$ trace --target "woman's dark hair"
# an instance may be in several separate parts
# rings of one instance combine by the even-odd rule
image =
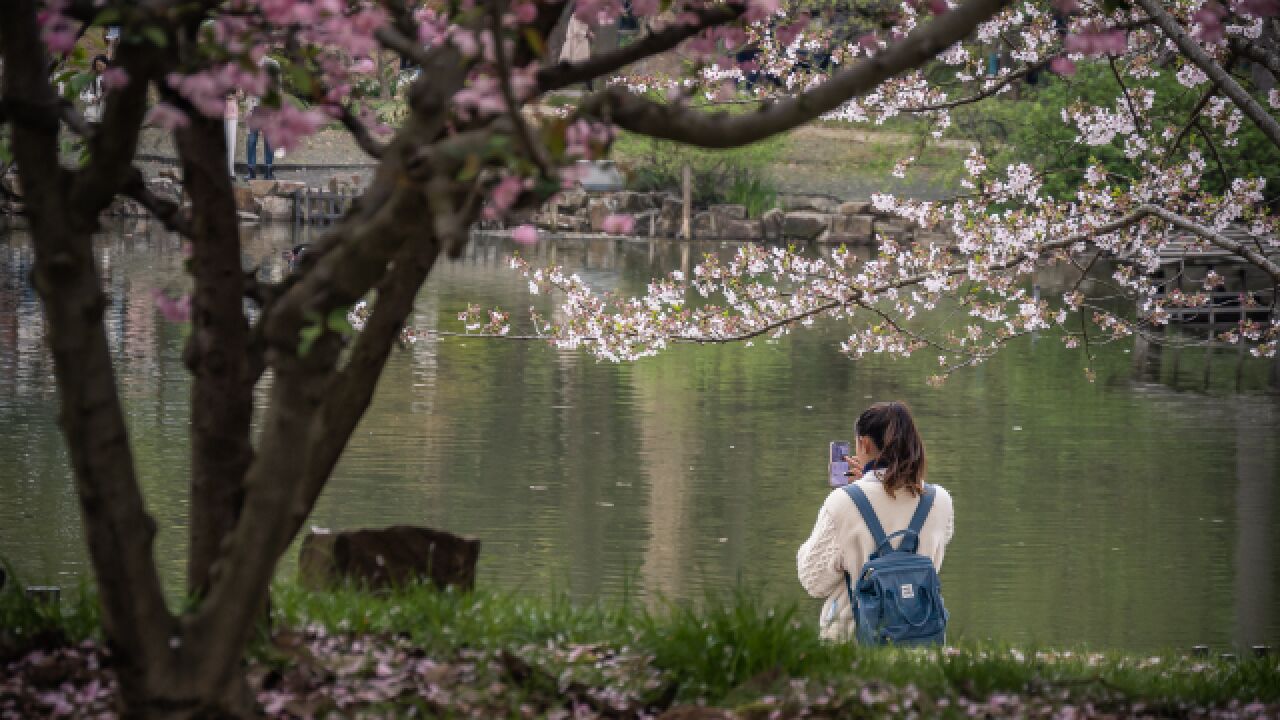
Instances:
[[[99,54],[93,57],[91,61],[91,67],[96,67],[97,62],[101,62],[105,68],[110,66],[110,62],[106,55]]]
[[[880,452],[876,464],[885,467],[881,478],[886,492],[893,498],[897,489],[905,489],[912,495],[918,497],[922,492],[926,469],[926,458],[924,444],[917,430],[909,409],[904,403],[894,401],[873,404],[858,417],[854,428],[856,437],[869,437]]]

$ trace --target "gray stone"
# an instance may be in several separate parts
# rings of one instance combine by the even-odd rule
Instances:
[[[273,193],[277,187],[277,181],[269,179],[254,179],[248,181],[248,186],[255,197],[261,198]]]
[[[238,220],[240,224],[254,224],[259,222],[259,218],[256,212],[238,211]]]
[[[713,210],[698,213],[692,220],[694,237],[701,239],[721,239],[755,241],[762,239],[762,231],[760,222],[735,218]]]
[[[760,218],[760,222],[764,239],[768,241],[781,241],[783,224],[785,219],[785,214],[780,208],[774,208],[765,212]]]
[[[561,192],[554,197],[553,202],[556,209],[561,213],[572,213],[586,206],[588,199],[587,194],[581,190],[575,189]]]
[[[833,235],[841,238],[836,242],[857,243],[870,242],[873,238],[873,217],[865,215],[833,215],[830,231]]]
[[[859,215],[871,213],[873,209],[872,203],[868,201],[853,200],[841,203],[838,207],[838,213],[848,215]]]
[[[890,240],[897,243],[902,243],[911,239],[911,224],[908,222],[899,218],[893,219],[877,219],[874,223],[874,233],[879,239],[886,240]]]
[[[438,589],[453,586],[463,590],[474,589],[475,570],[480,548],[479,540],[425,527],[394,526],[381,529],[365,529],[341,532],[310,532],[304,540],[299,555],[299,580],[305,587],[316,589],[333,588],[348,580],[371,589],[401,586],[417,581],[431,581]]]
[[[306,187],[306,183],[299,181],[292,181],[276,180],[274,190],[272,191],[274,195],[283,196],[288,196]]]
[[[634,214],[653,209],[657,207],[651,195],[647,193],[643,193],[628,191],[613,194],[618,212],[630,214]]]
[[[258,200],[249,186],[237,184],[233,186],[233,192],[237,211],[244,213],[257,213],[259,209]]]
[[[739,220],[746,220],[748,215],[746,207],[740,204],[718,204],[710,206],[709,210],[714,213],[727,217]]]
[[[261,211],[261,216],[263,220],[270,221],[287,221],[292,220],[293,216],[294,204],[291,198],[278,196],[268,196],[260,199]]]
[[[929,231],[919,230],[914,233],[914,239],[917,244],[933,246],[933,245],[942,246],[950,244],[950,238],[947,233],[934,230]]]
[[[783,195],[779,197],[780,207],[786,212],[799,211],[811,211],[825,213],[836,212],[837,204],[833,199],[824,196],[804,195]]]
[[[831,220],[831,216],[825,213],[809,211],[786,212],[782,224],[782,237],[808,241],[816,239],[821,233],[829,228]]]
[[[663,237],[676,237],[679,233],[683,209],[683,202],[674,198],[667,197],[664,201],[659,212],[657,223],[657,235]]]

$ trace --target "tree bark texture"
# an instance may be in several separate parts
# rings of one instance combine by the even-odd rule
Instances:
[[[249,356],[249,329],[244,310],[245,283],[234,194],[225,168],[225,140],[221,119],[197,117],[175,134],[184,172],[184,186],[192,201],[191,272],[195,280],[190,331],[184,357],[192,376],[191,399],[191,465],[188,572],[187,588],[194,595],[203,595],[208,588],[210,568],[220,551],[222,541],[235,525],[243,499],[243,478],[254,456],[250,440],[254,384]]]

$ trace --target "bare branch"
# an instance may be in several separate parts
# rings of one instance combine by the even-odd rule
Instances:
[[[1274,145],[1280,148],[1280,123],[1258,103],[1192,38],[1173,16],[1168,13],[1159,0],[1136,0],[1165,34],[1174,42],[1187,58],[1204,72],[1216,86],[1222,90],[1245,115],[1249,117]]]
[[[662,105],[634,95],[624,89],[612,88],[587,99],[580,112],[584,115],[606,118],[623,128],[644,135],[684,142],[703,147],[720,148],[744,145],[793,128],[834,109],[849,99],[869,91],[888,79],[928,61],[947,47],[964,39],[981,23],[994,16],[1009,4],[1009,0],[970,0],[918,28],[904,39],[877,56],[863,60],[840,72],[819,87],[765,107],[753,114],[737,115],[704,112],[674,105]]]

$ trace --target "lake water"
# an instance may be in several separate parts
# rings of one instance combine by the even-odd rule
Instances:
[[[950,489],[957,509],[956,532],[942,575],[954,635],[1132,649],[1280,642],[1280,447],[1280,397],[1273,392],[1275,365],[1230,351],[1166,350],[1136,359],[1132,343],[1095,347],[1097,382],[1086,382],[1083,356],[1051,338],[1026,339],[982,367],[963,372],[938,389],[924,383],[937,359],[851,361],[837,351],[844,328],[830,323],[756,346],[683,347],[632,365],[611,365],[538,343],[457,338],[420,342],[392,356],[374,402],[310,522],[331,529],[406,523],[425,524],[482,538],[480,585],[592,599],[639,595],[685,601],[740,584],[777,601],[801,601],[816,629],[817,601],[806,599],[795,577],[794,550],[806,538],[825,495],[826,443],[849,436],[854,417],[871,400],[899,398],[912,404],[928,446],[931,480]],[[0,232],[0,551],[28,581],[74,585],[87,571],[66,450],[56,427],[56,394],[36,296],[26,281],[33,257],[23,232]],[[184,288],[180,242],[139,226],[114,232],[97,245],[111,303],[107,321],[141,480],[160,529],[155,554],[172,589],[180,588],[185,540],[188,382],[180,357],[184,328],[162,321],[150,300],[155,288]],[[502,262],[514,246],[482,238],[458,261],[441,263],[421,295],[411,322],[417,330],[457,330],[456,314],[469,302],[521,311],[532,303],[524,282]],[[732,252],[732,246],[600,239],[548,242],[531,251],[540,261],[563,264],[599,287],[637,293],[652,276],[695,263],[702,252]],[[287,228],[256,233],[246,240],[246,261],[279,276],[282,251],[295,242]]]

